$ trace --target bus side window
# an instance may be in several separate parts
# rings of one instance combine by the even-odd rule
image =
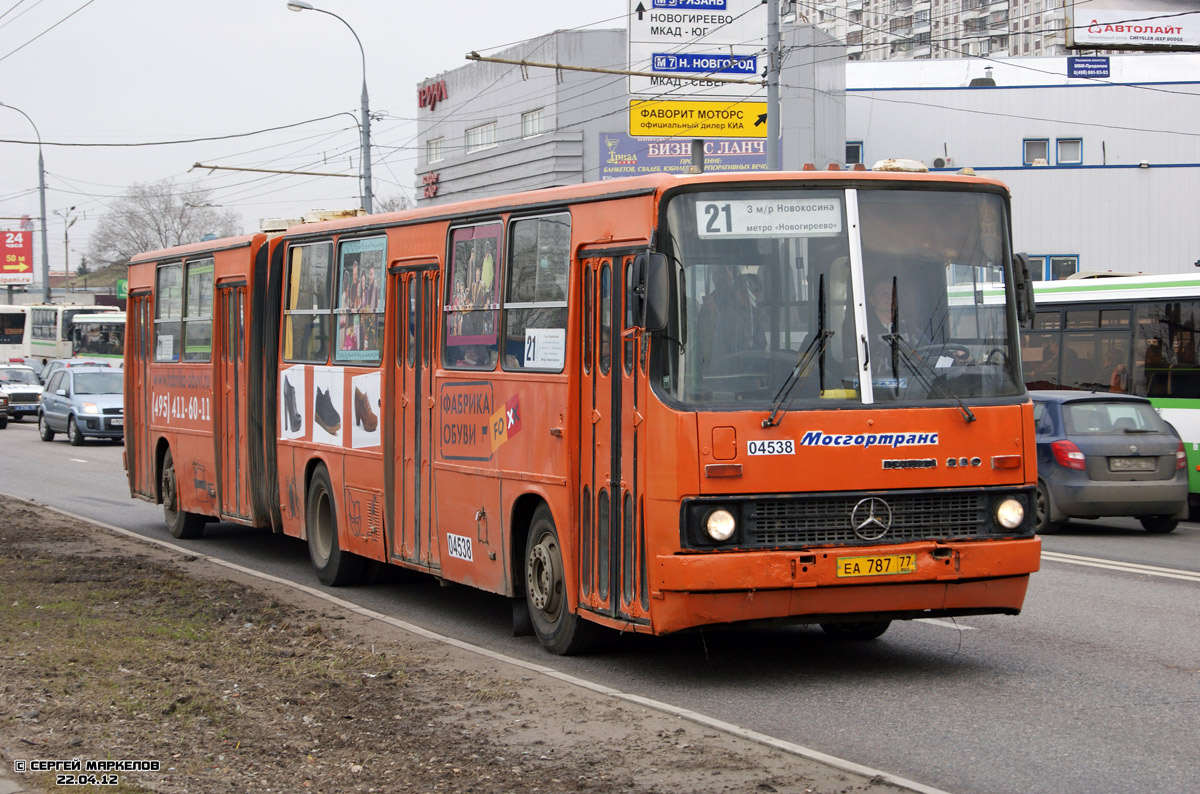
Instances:
[[[187,268],[183,327],[184,345],[182,355],[183,361],[209,361],[211,357],[213,326],[214,259],[209,258],[187,262]],[[102,337],[98,342],[99,348],[106,351],[110,344]]]
[[[465,369],[493,369],[498,358],[498,324],[497,299],[501,263],[499,259],[502,226],[499,222],[454,229],[451,233],[451,262],[446,275],[443,337],[443,363],[449,367]]]
[[[589,264],[584,270],[584,301],[583,324],[583,341],[582,348],[584,372],[590,374],[594,357],[593,333],[595,320],[594,301],[593,270]]]
[[[337,319],[334,360],[339,363],[379,363],[382,354],[385,291],[380,288],[379,273],[383,271],[386,257],[386,237],[376,237],[340,242],[335,315]]]
[[[565,364],[568,305],[566,293],[570,268],[570,215],[564,213],[548,217],[525,219],[513,222],[510,228],[510,252],[508,261],[504,319],[505,330],[504,369],[531,369],[561,372]]]
[[[609,374],[611,363],[611,277],[611,269],[609,264],[605,263],[601,268],[600,289],[600,330],[599,369],[601,374],[605,375]]]
[[[408,312],[406,322],[407,327],[406,338],[406,359],[407,365],[410,369],[415,366],[416,354],[416,336],[418,311],[417,294],[420,275],[416,274],[407,279],[404,283],[408,291]]]
[[[295,362],[325,363],[328,359],[330,344],[330,286],[332,243],[325,242],[292,247],[289,252],[283,352],[284,361]]]
[[[157,273],[155,293],[155,351],[154,360],[160,362],[171,362],[179,360],[182,347],[181,330],[181,320],[183,312],[183,263],[172,263],[160,266]]]

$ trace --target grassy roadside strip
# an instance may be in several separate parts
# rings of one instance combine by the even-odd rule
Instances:
[[[197,579],[143,555],[114,555],[59,517],[9,503],[0,507],[0,749],[10,759],[146,759],[159,761],[161,772],[119,774],[119,786],[95,786],[96,791],[119,792],[323,790],[330,791],[604,790],[560,776],[571,771],[523,752],[512,757],[487,725],[521,700],[518,683],[476,671],[428,672],[426,656],[361,641],[337,629],[337,617],[287,605],[266,594],[225,581]],[[24,777],[22,782],[57,791],[53,772]]]

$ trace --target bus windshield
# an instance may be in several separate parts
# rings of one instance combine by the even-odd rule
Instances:
[[[1016,353],[1005,295],[1012,291],[1003,198],[987,193],[917,190],[754,190],[682,194],[668,204],[664,248],[675,264],[675,312],[656,363],[658,381],[667,395],[692,407],[759,409],[788,403],[832,406],[849,402],[921,402],[1016,396],[1024,391],[1016,374]],[[857,246],[862,252],[861,272],[855,271],[851,250]]]

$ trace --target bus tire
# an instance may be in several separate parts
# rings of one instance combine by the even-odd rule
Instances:
[[[194,539],[200,537],[204,530],[206,520],[204,516],[179,509],[177,482],[172,453],[169,448],[165,452],[160,480],[162,501],[165,521],[170,534],[177,539]]]
[[[311,562],[319,580],[327,586],[336,587],[362,582],[365,571],[365,559],[340,549],[338,541],[337,509],[327,469],[320,465],[314,472],[309,488],[306,504],[306,531]]]
[[[525,554],[525,597],[533,631],[547,651],[560,655],[577,654],[592,650],[599,644],[603,630],[600,626],[584,619],[569,609],[563,561],[557,530],[548,506],[542,504],[535,511],[527,538]]]
[[[891,621],[887,620],[873,621],[849,622],[820,624],[823,631],[829,636],[838,640],[855,641],[862,641],[875,639],[882,635],[889,628]]]

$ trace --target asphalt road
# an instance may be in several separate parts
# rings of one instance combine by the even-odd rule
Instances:
[[[394,573],[369,586],[340,590],[337,595],[441,633],[639,695],[661,700],[944,790],[961,793],[1194,792],[1200,768],[1200,541],[1200,525],[1187,523],[1168,536],[1145,534],[1133,520],[1071,523],[1064,534],[1045,538],[1042,572],[1035,574],[1022,616],[896,623],[881,640],[863,644],[835,644],[812,628],[711,632],[659,638],[620,637],[608,653],[584,658],[560,658],[544,653],[533,638],[512,638],[507,600],[461,587],[441,587],[429,576]],[[61,438],[43,444],[28,421],[0,431],[0,490],[169,541],[157,507],[128,498],[120,445],[91,442],[77,449]],[[176,544],[313,586],[304,543],[235,525],[210,525],[203,538]]]

